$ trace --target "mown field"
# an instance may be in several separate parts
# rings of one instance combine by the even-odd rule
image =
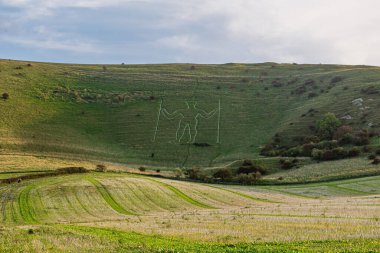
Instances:
[[[350,115],[352,119],[342,122],[353,126],[377,129],[379,116],[376,90],[380,87],[380,71],[379,67],[357,66],[278,64],[271,63],[257,64],[193,65],[187,64],[149,65],[73,65],[0,60],[0,91],[9,93],[9,99],[0,101],[0,154],[49,156],[82,160],[89,159],[132,164],[145,164],[172,168],[198,166],[216,167],[241,159],[257,159],[260,150],[276,133],[290,141],[311,134],[309,128],[327,112],[334,112],[339,118]],[[162,110],[184,114],[192,127],[197,119],[197,129],[179,128],[179,118],[169,118]],[[207,112],[215,112],[203,118],[193,111],[186,111],[186,102],[197,102],[197,108]],[[352,104],[353,99],[363,98],[362,108]],[[199,144],[208,144],[198,146],[189,144],[190,136]],[[342,78],[340,82],[332,84],[331,80],[338,76]],[[311,86],[304,86],[310,79],[315,83]],[[175,140],[178,133],[181,140]]]
[[[163,179],[123,173],[98,173],[92,172],[79,175],[73,175],[27,180],[20,183],[0,185],[1,205],[0,252],[177,252],[346,252],[350,251],[363,252],[378,252],[380,247],[380,177],[372,177],[314,184],[286,186],[234,186],[201,184]]]

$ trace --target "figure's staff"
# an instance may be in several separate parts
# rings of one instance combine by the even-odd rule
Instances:
[[[217,139],[216,143],[218,143],[219,145],[220,141],[220,122],[221,106],[221,102],[219,98],[218,109],[218,126],[217,130],[218,128],[217,132],[218,131],[217,135]]]
[[[159,111],[158,111],[156,124],[155,131],[153,139],[153,142],[155,142],[157,133],[158,131],[158,127],[160,119],[162,109],[162,105],[163,101],[162,98],[159,105]]]

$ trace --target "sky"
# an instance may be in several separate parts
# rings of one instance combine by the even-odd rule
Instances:
[[[232,62],[247,63],[269,62],[288,63],[326,63],[357,65],[380,65],[380,1],[375,0],[202,0],[10,0],[0,0],[0,58],[50,62],[81,63],[127,63],[131,64],[152,63],[228,63]]]

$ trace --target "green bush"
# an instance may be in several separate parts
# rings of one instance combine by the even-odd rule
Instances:
[[[334,113],[326,113],[322,119],[317,123],[317,131],[320,137],[321,137],[325,139],[332,139],[335,132],[341,124],[340,120],[338,119],[337,118]]]

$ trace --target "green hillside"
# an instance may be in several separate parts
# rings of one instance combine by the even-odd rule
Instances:
[[[327,112],[334,112],[344,123],[355,127],[377,129],[380,123],[379,111],[380,67],[361,66],[276,64],[272,63],[256,64],[195,65],[185,64],[147,65],[74,65],[26,62],[0,60],[0,93],[7,92],[10,98],[0,100],[0,145],[2,154],[34,154],[61,157],[96,159],[132,164],[142,164],[173,167],[210,166],[220,166],[240,159],[257,158],[263,145],[271,141],[275,134],[281,136],[283,142],[289,144],[312,133],[311,127]],[[359,104],[351,102],[358,98],[362,99]]]

